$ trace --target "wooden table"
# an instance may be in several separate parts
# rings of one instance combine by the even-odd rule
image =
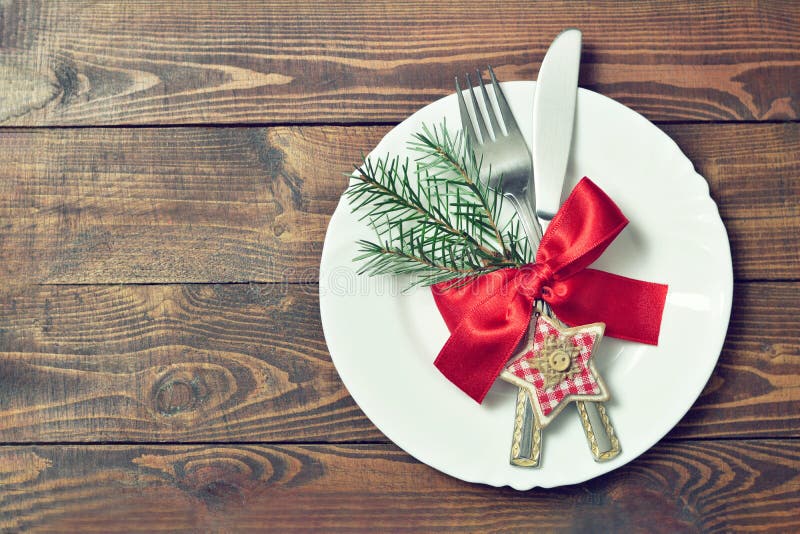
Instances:
[[[0,525],[6,531],[231,531],[303,529],[436,530],[695,531],[800,530],[800,251],[800,6],[795,2],[502,2],[216,1],[100,2],[7,0],[0,3],[0,292]],[[460,482],[417,462],[388,441],[359,410],[338,378],[321,332],[317,292],[318,266],[326,225],[346,184],[344,173],[395,124],[420,107],[453,91],[453,75],[491,62],[501,80],[534,79],[546,47],[559,30],[571,25],[585,32],[581,85],[609,96],[647,116],[676,140],[708,182],[730,235],[736,281],[730,330],[717,367],[698,403],[663,441],[626,467],[581,485],[522,493]]]

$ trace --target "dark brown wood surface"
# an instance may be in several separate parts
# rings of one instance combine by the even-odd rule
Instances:
[[[597,532],[611,527],[617,532],[727,532],[746,529],[788,532],[797,531],[800,500],[796,485],[800,472],[800,445],[796,440],[674,441],[662,443],[631,464],[600,479],[576,486],[520,492],[507,488],[490,488],[459,481],[420,464],[392,445],[376,444],[153,446],[149,445],[15,446],[0,450],[0,502],[4,507],[0,527],[8,530],[106,532],[119,530],[150,532],[333,530],[425,531],[447,530],[527,532],[531,530]]]
[[[501,79],[534,78],[550,40],[562,29],[576,25],[586,35],[580,82],[644,113],[653,120],[781,120],[798,118],[797,80],[800,75],[800,35],[797,28],[797,4],[791,0],[755,2],[720,0],[704,2],[484,1],[333,1],[299,0],[255,1],[165,0],[118,2],[92,2],[61,0],[9,0],[2,3],[2,43],[4,51],[0,77],[16,94],[0,115],[8,124],[59,125],[279,122],[396,122],[433,100],[452,92],[453,75],[491,62]]]
[[[412,530],[619,532],[799,531],[800,527],[800,20],[800,5],[791,1],[631,2],[361,2],[163,1],[107,2],[8,0],[0,6],[0,531],[181,532]],[[418,462],[389,442],[352,401],[331,362],[320,327],[317,272],[326,225],[347,182],[342,174],[403,117],[451,91],[453,75],[490,63],[502,79],[534,79],[549,41],[568,25],[584,31],[581,85],[615,98],[654,121],[674,139],[706,179],[730,236],[736,282],[730,327],[717,368],[695,406],[663,441],[624,468],[575,487],[519,492],[459,482]]]

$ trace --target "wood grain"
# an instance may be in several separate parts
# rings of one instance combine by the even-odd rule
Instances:
[[[665,532],[800,531],[800,298],[800,3],[778,0],[507,2],[472,0],[411,1],[213,0],[0,0],[0,531],[16,532],[466,531]],[[395,446],[360,412],[335,371],[320,327],[318,271],[325,228],[347,182],[343,174],[399,120],[453,90],[453,76],[491,63],[502,80],[535,79],[547,45],[559,31],[574,25],[585,32],[580,85],[604,93],[660,123],[706,178],[730,236],[736,281],[731,323],[718,365],[697,403],[661,443],[622,469],[580,485],[522,492],[461,482],[419,463]]]
[[[471,532],[547,530],[586,532],[612,526],[620,531],[665,532],[796,531],[800,526],[800,443],[794,440],[734,441],[682,441],[659,444],[634,463],[586,484],[525,492],[468,484],[449,477],[415,461],[391,445],[284,445],[128,446],[4,447],[0,453],[0,524],[5,530],[46,531],[116,531],[223,532],[308,530],[371,531],[428,531],[445,528]]]
[[[790,1],[628,2],[489,2],[474,0],[392,2],[240,1],[223,2],[187,0],[112,2],[56,0],[10,0],[0,3],[1,36],[0,81],[7,89],[0,100],[0,121],[16,125],[63,125],[348,122],[397,122],[420,107],[452,91],[453,75],[491,63],[501,79],[534,79],[548,43],[565,27],[580,27],[584,33],[581,84],[623,102],[655,121],[708,121],[797,119],[800,112],[800,33],[798,4]]]
[[[363,150],[378,140],[385,129],[309,128],[244,129],[236,128],[28,130],[7,130],[0,139],[0,278],[29,282],[64,283],[278,281],[315,281],[327,222],[348,180],[341,174],[351,168]]]
[[[0,364],[4,372],[0,373],[0,422],[4,442],[47,441],[138,441],[375,440],[383,437],[362,414],[343,387],[328,356],[319,318],[316,286],[193,285],[189,286],[94,286],[40,287],[4,297],[0,310]]]
[[[735,285],[733,308],[726,340],[717,365],[702,395],[680,424],[670,435],[674,437],[698,437],[773,436],[800,437],[800,413],[790,407],[800,404],[800,390],[797,385],[800,374],[800,323],[796,319],[800,311],[800,285],[796,283],[741,283]]]
[[[0,136],[0,278],[6,285],[36,283],[316,282],[321,250],[327,223],[347,182],[344,173],[387,132],[387,127],[280,127],[262,128],[9,129]],[[794,280],[798,279],[800,214],[800,123],[753,125],[670,125],[667,129],[707,179],[731,239],[736,278],[743,280]]]
[[[0,429],[5,443],[119,441],[132,442],[257,441],[385,442],[386,438],[364,417],[344,388],[330,360],[321,330],[316,285],[227,285],[42,286],[3,296],[0,304]],[[795,377],[800,373],[800,341],[798,283],[751,283],[737,286],[735,307],[728,338],[718,365],[703,395],[672,436],[679,437],[800,437],[800,413],[787,407],[800,403]]]
[[[797,280],[800,276],[800,245],[796,237],[800,234],[800,123],[785,123],[767,126],[748,125],[744,126],[727,125],[713,130],[700,125],[668,125],[663,128],[677,143],[709,183],[712,198],[716,201],[731,244],[734,272],[736,279],[786,279]]]

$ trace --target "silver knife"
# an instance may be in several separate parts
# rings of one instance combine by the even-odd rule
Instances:
[[[582,37],[580,30],[568,29],[558,35],[551,44],[540,67],[534,99],[533,138],[533,161],[537,217],[549,222],[559,209],[571,144],[576,104]]]
[[[548,223],[559,209],[571,145],[576,105],[582,38],[580,29],[566,29],[555,38],[547,52],[540,68],[534,99],[533,142],[533,161],[537,216]],[[601,403],[578,401],[576,405],[593,457],[598,461],[605,461],[617,456],[621,450],[605,408]]]

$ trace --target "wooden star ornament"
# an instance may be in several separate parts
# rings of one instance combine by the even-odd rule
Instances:
[[[514,355],[501,375],[502,379],[528,391],[541,427],[546,427],[571,401],[589,401],[600,402],[607,401],[610,396],[605,384],[595,368],[592,357],[593,351],[603,337],[605,323],[595,323],[566,329],[548,316],[540,315],[531,329],[526,342],[521,351]]]

